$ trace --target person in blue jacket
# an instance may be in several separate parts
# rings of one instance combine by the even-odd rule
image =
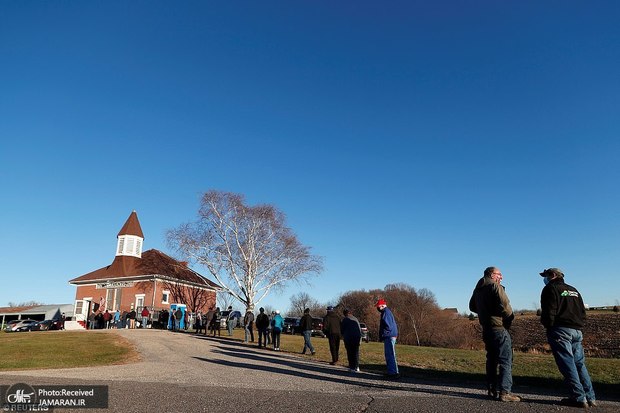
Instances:
[[[279,310],[275,310],[275,315],[272,320],[272,324],[273,346],[274,350],[280,351],[280,336],[284,326],[284,321],[281,315]]]
[[[395,346],[398,335],[398,331],[397,324],[391,311],[387,306],[385,299],[379,299],[376,304],[377,309],[381,314],[379,330],[379,340],[384,343],[384,351],[387,368],[386,378],[395,379],[400,378],[400,376],[396,359]]]

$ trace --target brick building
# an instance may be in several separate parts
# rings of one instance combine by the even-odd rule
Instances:
[[[188,267],[186,263],[178,261],[158,250],[153,249],[142,252],[144,237],[136,212],[133,211],[117,235],[116,255],[111,264],[68,281],[77,287],[74,313],[76,321],[85,321],[91,311],[128,311],[132,309],[139,311],[145,306],[154,314],[164,309],[169,310],[172,303],[186,304],[189,311],[207,311],[208,307],[215,305],[216,293],[220,287]]]

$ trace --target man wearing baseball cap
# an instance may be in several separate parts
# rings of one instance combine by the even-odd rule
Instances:
[[[394,317],[385,300],[381,298],[377,301],[376,305],[377,309],[381,314],[379,330],[379,340],[384,343],[384,352],[387,368],[387,372],[386,377],[392,379],[398,379],[400,376],[396,359],[395,346],[398,335],[398,328]]]
[[[569,398],[563,399],[562,404],[581,408],[592,407],[597,405],[591,380],[585,364],[585,357],[582,344],[583,335],[581,330],[585,323],[586,314],[582,296],[574,287],[565,283],[563,272],[557,268],[549,268],[540,273],[545,285],[541,294],[541,322],[547,330],[547,338],[559,370],[569,390]]]

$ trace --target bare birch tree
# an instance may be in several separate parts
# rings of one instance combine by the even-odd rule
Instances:
[[[202,196],[197,220],[183,225],[167,232],[168,245],[193,262],[204,265],[215,278],[223,289],[248,308],[253,309],[271,290],[281,287],[287,282],[304,278],[313,273],[320,273],[322,269],[322,259],[310,253],[310,248],[301,244],[291,229],[286,226],[285,215],[272,205],[247,206],[242,195],[217,191],[209,191]]]

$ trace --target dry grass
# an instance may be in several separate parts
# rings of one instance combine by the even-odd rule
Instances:
[[[64,368],[122,364],[134,362],[139,360],[139,355],[133,345],[121,336],[104,332],[88,332],[51,331],[43,332],[0,333],[1,352],[3,356],[0,360],[0,371],[54,368]]]

